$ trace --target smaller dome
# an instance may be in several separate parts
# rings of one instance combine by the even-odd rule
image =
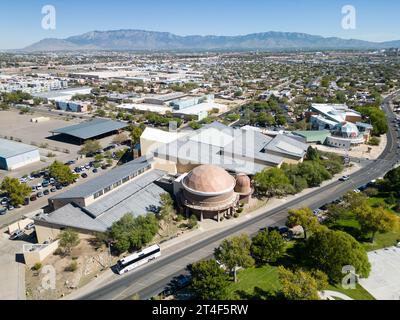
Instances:
[[[234,191],[239,194],[244,195],[248,195],[252,193],[251,182],[249,177],[245,174],[241,173],[236,176],[236,185]]]

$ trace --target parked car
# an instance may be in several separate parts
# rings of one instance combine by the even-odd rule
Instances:
[[[52,187],[50,190],[50,192],[54,193],[55,192],[57,191],[56,187]]]
[[[98,173],[98,169],[94,168],[92,172],[94,173]]]
[[[12,233],[9,239],[12,240],[16,240],[21,238],[24,234],[24,232],[20,230],[16,230],[16,231]]]
[[[46,196],[50,194],[50,191],[47,189],[43,191],[43,194]]]
[[[63,188],[63,186],[61,184],[57,184],[56,187],[57,190],[62,190]]]
[[[7,205],[8,203],[8,199],[7,198],[3,198],[1,201],[1,205]]]
[[[34,229],[35,225],[35,223],[33,222],[29,223],[25,228],[25,230],[30,230]]]
[[[7,206],[8,211],[11,211],[15,209],[16,208],[12,205],[8,205],[8,208]]]
[[[37,196],[36,195],[33,195],[30,197],[30,201],[36,201],[37,200]]]
[[[42,184],[42,186],[43,188],[47,188],[50,184],[50,182],[46,180],[47,181],[43,181]]]
[[[41,185],[37,185],[36,190],[42,190],[43,188],[44,187],[40,184]]]
[[[42,198],[44,196],[43,192],[38,192],[37,194],[37,198]]]
[[[30,200],[28,197],[24,199],[24,205],[26,206],[30,204]]]
[[[351,178],[347,175],[342,177],[338,180],[345,182],[343,181],[347,181]]]
[[[6,214],[7,213],[7,209],[5,208],[0,208],[0,214],[1,216]]]
[[[84,173],[80,176],[85,179],[89,177],[88,176],[86,173]]]

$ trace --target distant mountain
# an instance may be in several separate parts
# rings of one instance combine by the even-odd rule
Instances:
[[[265,50],[290,49],[378,49],[394,47],[400,47],[400,41],[383,42],[379,43],[365,41],[353,39],[344,39],[333,37],[326,38],[318,36],[301,33],[275,32],[257,33],[239,36],[180,36],[166,32],[159,32],[139,30],[117,30],[113,31],[95,31],[63,39],[45,39],[21,50],[30,52],[45,51],[66,51],[89,50],[131,50],[136,51],[145,50],[158,51],[175,50]]]

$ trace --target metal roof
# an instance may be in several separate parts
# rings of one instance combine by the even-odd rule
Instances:
[[[51,200],[56,199],[84,198],[86,198],[94,194],[132,174],[140,170],[145,168],[150,165],[152,160],[145,157],[141,157],[141,158],[134,160],[112,170],[101,176],[99,176],[81,185],[71,189],[61,194],[51,198]]]
[[[0,138],[0,158],[9,158],[22,154],[33,151],[38,150],[38,148],[33,146],[28,145],[21,143]]]
[[[295,135],[297,135],[306,139],[306,142],[310,143],[315,142],[319,142],[322,144],[326,141],[327,137],[331,136],[331,135],[330,131],[326,130],[318,130],[316,131],[297,131],[291,132]]]
[[[87,207],[83,208],[73,203],[67,205],[49,214],[44,214],[35,219],[36,221],[49,223],[57,225],[87,230],[103,232],[110,228],[114,222],[118,221],[126,214],[130,214],[135,217],[149,213],[155,213],[160,209],[161,203],[161,197],[166,191],[154,182],[158,180],[165,175],[165,171],[156,170],[152,170],[143,174],[119,188],[118,191],[112,192],[96,201]]]
[[[51,131],[53,133],[64,134],[76,137],[82,139],[89,139],[107,133],[125,128],[129,125],[124,122],[115,121],[102,119],[94,119],[92,120],[75,125],[62,128]]]

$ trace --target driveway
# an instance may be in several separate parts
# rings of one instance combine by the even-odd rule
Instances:
[[[17,254],[22,253],[22,247],[25,242],[21,241],[11,241],[7,238],[10,236],[2,231],[0,235],[0,300],[26,300],[25,291],[25,264],[17,262]]]

